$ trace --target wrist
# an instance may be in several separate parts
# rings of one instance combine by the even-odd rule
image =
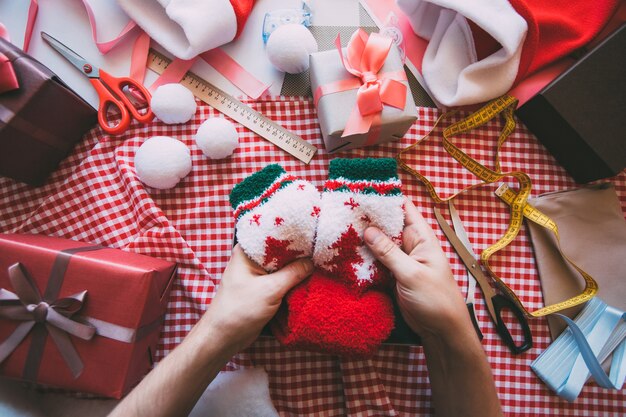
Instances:
[[[229,327],[212,316],[208,310],[192,330],[193,336],[196,340],[204,356],[211,357],[218,357],[228,361],[234,355],[240,351],[234,332]]]
[[[421,335],[422,343],[425,349],[442,351],[447,351],[453,353],[470,349],[474,350],[479,349],[482,351],[482,346],[478,338],[469,317],[454,321],[450,321],[451,324],[443,331],[436,332],[431,332]]]

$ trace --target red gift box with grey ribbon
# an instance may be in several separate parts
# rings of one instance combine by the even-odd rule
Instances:
[[[0,375],[61,388],[120,398],[139,382],[152,366],[152,360],[158,341],[170,288],[176,272],[176,264],[147,256],[76,241],[36,235],[0,234]]]
[[[327,151],[330,153],[379,144],[401,139],[417,118],[417,110],[408,83],[398,48],[393,43],[392,39],[376,33],[368,34],[360,28],[352,36],[346,47],[342,49],[339,35],[335,41],[336,49],[310,54],[310,72],[311,86],[321,131]]]

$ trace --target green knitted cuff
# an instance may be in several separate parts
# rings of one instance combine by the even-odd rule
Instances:
[[[401,183],[396,174],[397,168],[395,159],[389,158],[345,159],[338,158],[330,161],[329,178],[324,185],[324,191],[349,192],[366,194],[389,195],[402,195]]]
[[[278,164],[272,164],[244,179],[233,188],[229,197],[231,206],[235,209],[242,203],[248,201],[258,198],[273,185],[276,181],[287,172]]]
[[[337,158],[330,161],[329,172],[329,179],[336,179],[341,177],[353,181],[387,181],[397,179],[397,167],[396,160],[392,158],[381,158],[349,159]]]

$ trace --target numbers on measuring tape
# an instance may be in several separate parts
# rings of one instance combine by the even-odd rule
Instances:
[[[233,97],[189,71],[181,80],[181,84],[185,86],[198,98],[241,124],[260,136],[307,164],[309,163],[317,151],[316,147],[307,142],[299,136],[289,131]],[[151,49],[148,58],[148,68],[160,74],[164,71],[171,62],[168,58]]]
[[[430,135],[443,116],[438,118],[432,130],[420,140],[400,152],[397,157],[399,165],[405,170],[418,178],[426,187],[433,200],[439,203],[451,200],[463,192],[483,185],[497,182],[506,177],[513,177],[518,181],[519,189],[516,193],[506,186],[499,187],[496,194],[511,207],[511,214],[508,227],[503,235],[494,243],[481,252],[481,261],[495,281],[497,287],[508,295],[528,316],[535,317],[543,316],[589,301],[597,292],[597,284],[595,280],[566,256],[562,251],[557,227],[554,221],[528,204],[532,183],[530,177],[522,171],[501,172],[499,158],[500,148],[516,127],[513,115],[518,100],[510,96],[506,95],[492,101],[476,112],[444,129],[442,141],[445,150],[466,169],[479,178],[482,182],[464,188],[445,199],[440,198],[431,182],[426,177],[409,166],[403,159],[403,155],[418,145]],[[554,233],[557,241],[557,246],[564,259],[578,271],[585,281],[585,288],[581,294],[561,302],[529,312],[515,293],[495,272],[489,263],[490,257],[510,244],[517,236],[521,228],[524,217],[541,225]],[[451,142],[450,137],[467,132],[488,122],[500,114],[505,118],[505,124],[499,136],[496,150],[494,170],[484,166],[465,153]]]

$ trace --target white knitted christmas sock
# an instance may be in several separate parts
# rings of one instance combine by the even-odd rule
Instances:
[[[389,276],[386,270],[374,257],[363,241],[363,232],[369,226],[376,226],[399,245],[404,224],[403,197],[401,190],[401,183],[396,174],[397,168],[395,160],[390,158],[335,159],[330,162],[329,178],[325,184],[321,199],[321,206],[313,259],[316,266],[335,278],[346,281],[362,289],[384,284]]]
[[[230,202],[235,211],[237,240],[248,257],[263,267],[266,271],[271,272],[300,257],[308,257],[312,255],[320,204],[320,195],[315,186],[308,182],[297,178],[287,173],[280,165],[272,164],[246,178],[234,187],[230,195]]]

